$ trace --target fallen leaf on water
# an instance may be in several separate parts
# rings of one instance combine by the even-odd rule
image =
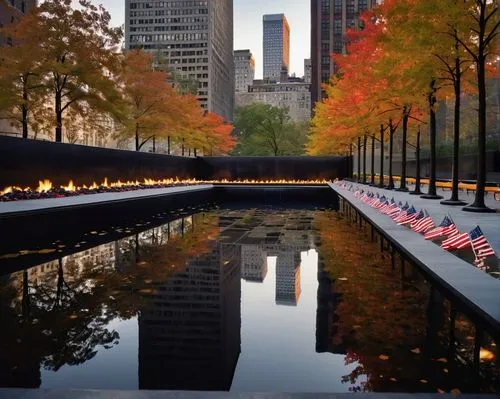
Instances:
[[[63,248],[67,247],[63,244],[60,244],[56,246],[59,248]]]
[[[381,374],[380,373],[379,378],[383,378],[385,377]]]
[[[138,264],[136,265],[141,266],[147,264],[147,262],[145,261],[141,261],[136,263]]]
[[[348,279],[349,278],[341,277],[343,278],[338,278],[339,281],[347,281]]]
[[[458,395],[462,392],[457,388],[455,388],[451,390],[450,393],[455,394],[453,395]]]
[[[448,369],[446,368],[444,368],[443,371],[444,373],[448,373]]]
[[[231,261],[227,260],[225,262],[224,260],[224,265],[226,265]]]
[[[20,250],[19,253],[21,255],[25,255],[30,253],[32,251],[26,250]]]
[[[437,362],[446,363],[449,361],[445,358],[439,358],[435,360]]]
[[[75,319],[79,317],[75,314],[71,314],[73,315],[69,315],[68,318],[71,319]]]
[[[52,253],[56,251],[56,249],[44,249],[37,251],[37,253],[42,254],[47,254]]]
[[[420,354],[421,352],[420,348],[414,348],[416,349],[412,349],[411,352],[415,354]]]
[[[389,360],[389,356],[383,354],[379,356],[380,361],[381,360],[385,360],[383,361]]]
[[[423,379],[421,379],[420,382],[424,384],[427,384],[429,382],[427,380]]]
[[[391,376],[390,381],[395,382],[397,382],[397,379],[393,377],[392,378]]]
[[[469,340],[474,340],[474,337],[472,336],[467,336],[466,339]]]
[[[359,325],[355,325],[354,324],[353,329],[359,329],[362,327]]]
[[[99,233],[96,231],[92,231],[89,233],[94,235]]]
[[[445,391],[438,388],[437,391],[438,393],[443,394],[445,393]]]

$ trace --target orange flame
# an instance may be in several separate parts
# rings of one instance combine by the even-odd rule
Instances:
[[[148,186],[180,184],[186,185],[205,184],[234,184],[271,185],[269,184],[280,185],[292,184],[301,185],[316,185],[325,184],[329,181],[320,179],[312,180],[302,180],[292,179],[288,180],[284,179],[268,180],[245,179],[241,180],[231,180],[227,179],[217,180],[204,180],[171,178],[167,178],[155,180],[150,178],[145,178],[141,181],[137,180],[133,181],[124,181],[118,180],[114,182],[109,182],[107,176],[102,183],[98,184],[94,182],[89,186],[77,186],[71,179],[66,186],[63,185],[59,187],[68,192],[75,192],[82,189],[93,191],[103,188],[117,188],[139,186]],[[49,179],[39,180],[38,187],[34,190],[40,193],[50,191],[53,187],[53,183]],[[16,186],[9,186],[0,191],[0,196],[13,192],[14,190],[23,191],[31,190],[28,188],[24,189]]]
[[[44,181],[39,181],[39,185],[36,191],[40,193],[43,192],[47,192],[51,190],[53,185],[51,181],[47,179],[42,180]]]

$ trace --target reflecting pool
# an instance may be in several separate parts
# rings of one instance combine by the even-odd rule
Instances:
[[[62,236],[44,247],[36,246],[11,253],[0,253],[0,265],[15,271],[0,278],[0,387],[199,390],[279,392],[354,392],[358,391],[411,392],[499,392],[498,348],[490,336],[483,336],[480,369],[472,366],[474,325],[459,313],[410,264],[404,269],[393,268],[390,258],[337,212],[328,209],[232,208],[186,209],[165,219],[89,231],[77,239]],[[455,329],[450,328],[450,312],[454,313]]]

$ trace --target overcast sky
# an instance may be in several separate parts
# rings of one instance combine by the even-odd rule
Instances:
[[[299,76],[303,76],[303,60],[310,57],[310,0],[234,0],[234,43],[235,49],[250,49],[254,55],[256,62],[256,78],[262,78],[262,37],[263,33],[262,20],[263,14],[284,13],[288,20],[291,31],[291,62],[290,73],[294,72]],[[93,0],[103,4],[110,12],[112,16],[112,24],[118,26],[124,24],[124,0]]]

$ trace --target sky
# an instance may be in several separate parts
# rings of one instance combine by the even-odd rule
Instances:
[[[284,13],[288,20],[291,29],[290,62],[290,73],[294,73],[298,76],[303,76],[303,60],[310,57],[310,0],[234,0],[234,49],[250,49],[255,57],[256,65],[256,79],[262,78],[263,61],[262,56],[263,51],[262,44],[263,29],[262,18],[263,14]],[[112,25],[119,26],[124,24],[124,0],[95,0],[103,5],[112,15]]]

